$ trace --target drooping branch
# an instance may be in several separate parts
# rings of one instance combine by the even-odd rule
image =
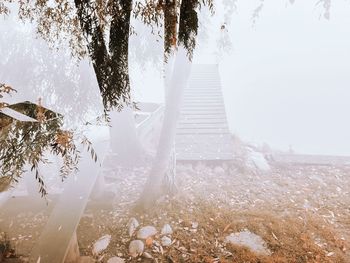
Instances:
[[[82,28],[83,34],[87,43],[87,47],[95,72],[96,76],[102,96],[105,92],[107,88],[108,84],[109,67],[108,66],[109,63],[108,52],[106,47],[102,29],[99,24],[99,21],[94,4],[89,0],[75,0],[75,4],[81,28]]]
[[[179,43],[183,45],[187,51],[190,59],[192,59],[193,53],[196,43],[196,37],[198,33],[198,19],[197,8],[199,4],[199,0],[183,0],[181,3],[180,10],[179,33],[178,35]]]
[[[165,0],[164,7],[163,5],[164,19],[164,45],[165,61],[167,57],[167,56],[171,54],[175,48],[177,43],[177,7],[176,0]]]
[[[128,51],[130,31],[130,22],[132,7],[132,0],[120,0],[118,1],[113,1],[112,8],[112,19],[110,27],[110,37],[109,44],[111,73],[109,77],[110,87],[106,96],[111,101],[117,101],[130,102],[130,86],[128,66]]]
[[[108,50],[104,37],[105,33],[103,24],[104,18],[101,19],[96,2],[89,0],[75,0],[79,21],[85,37],[90,57],[92,61],[102,97],[105,109],[109,110],[116,107],[119,108],[123,105],[121,104],[130,102],[130,87],[128,69],[128,50],[130,30],[130,21],[132,5],[132,0],[127,0],[111,1],[108,6],[111,19],[109,37],[110,35]]]

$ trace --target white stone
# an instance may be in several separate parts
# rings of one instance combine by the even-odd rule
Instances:
[[[113,257],[109,259],[108,259],[107,263],[125,263],[125,260],[119,257]]]
[[[172,242],[170,238],[166,236],[164,236],[161,238],[161,242],[162,246],[166,246],[164,247],[170,246]]]
[[[141,255],[144,257],[149,259],[153,259],[153,256],[147,252],[145,252]]]
[[[152,226],[146,226],[139,229],[139,231],[137,233],[137,238],[140,239],[148,239],[146,238],[150,237],[154,236],[157,232],[156,228]]]
[[[247,247],[254,252],[265,255],[270,255],[271,251],[267,248],[266,243],[261,237],[247,230],[246,230],[239,232],[230,234],[229,236],[226,236],[225,241],[234,245],[243,246]]]
[[[129,252],[130,256],[135,257],[139,256],[143,253],[144,249],[144,243],[140,240],[134,240],[130,242],[129,247]]]
[[[111,235],[106,235],[99,238],[93,245],[92,252],[95,256],[96,255],[100,253],[107,248],[109,244],[111,239]]]
[[[251,149],[248,149],[248,156],[247,165],[249,166],[265,172],[270,170],[270,166],[269,164],[262,153],[255,151]]]
[[[170,235],[174,232],[173,231],[170,225],[169,224],[165,224],[162,229],[161,231],[161,235]]]
[[[139,226],[139,222],[134,218],[131,218],[128,223],[128,232],[130,237],[132,236],[138,227]]]

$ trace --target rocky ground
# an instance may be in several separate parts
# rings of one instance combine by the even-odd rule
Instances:
[[[108,193],[98,201],[90,202],[81,220],[78,230],[78,239],[82,254],[91,256],[99,262],[279,262],[350,262],[349,246],[350,234],[350,167],[290,165],[272,164],[269,171],[262,171],[231,163],[221,165],[196,163],[177,165],[178,192],[173,196],[167,196],[161,199],[146,213],[140,214],[133,212],[133,208],[147,175],[148,167],[142,167],[130,170],[113,167],[104,170]]]

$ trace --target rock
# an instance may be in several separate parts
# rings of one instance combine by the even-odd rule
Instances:
[[[138,227],[139,226],[139,222],[134,218],[131,218],[128,223],[128,232],[130,237],[132,236]]]
[[[225,174],[225,170],[221,167],[219,166],[217,166],[215,167],[213,172],[215,173],[213,174],[220,175],[224,175]]]
[[[266,172],[270,170],[270,166],[263,154],[259,152],[255,151],[251,149],[248,149],[248,155],[247,166],[250,167],[254,168],[261,171]]]
[[[107,263],[125,263],[125,260],[119,257],[113,257],[109,259],[108,259]]]
[[[234,245],[243,246],[247,247],[254,252],[265,255],[270,255],[271,251],[267,248],[265,241],[259,236],[247,230],[246,230],[239,232],[230,234],[230,235],[225,238],[225,241]]]
[[[135,257],[136,257],[142,254],[144,250],[144,243],[140,240],[134,240],[130,242],[129,247],[129,252],[130,256]]]
[[[161,235],[170,235],[174,232],[173,231],[170,225],[169,224],[165,224],[162,229],[161,231]]]
[[[150,254],[146,252],[145,252],[141,255],[144,257],[149,259],[153,259],[153,256]]]
[[[164,247],[170,246],[172,242],[170,238],[166,236],[164,236],[161,238],[161,242],[162,246],[166,246]]]
[[[100,238],[93,244],[93,248],[92,251],[93,255],[96,255],[100,253],[107,248],[109,244],[111,239],[111,235],[105,235]]]
[[[198,224],[199,226],[198,222],[192,222],[191,227],[192,225],[193,230],[194,229],[198,228]]]
[[[139,229],[139,231],[137,233],[137,238],[140,239],[147,239],[149,237],[154,236],[157,232],[156,228],[152,226],[146,226]]]

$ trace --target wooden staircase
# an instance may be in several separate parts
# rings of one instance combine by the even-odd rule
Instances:
[[[181,107],[180,118],[177,126],[176,145],[176,159],[179,161],[193,161],[204,160],[208,161],[215,160],[233,160],[233,149],[231,137],[227,121],[218,68],[216,64],[201,65],[193,65],[189,83],[185,89],[183,102]]]

